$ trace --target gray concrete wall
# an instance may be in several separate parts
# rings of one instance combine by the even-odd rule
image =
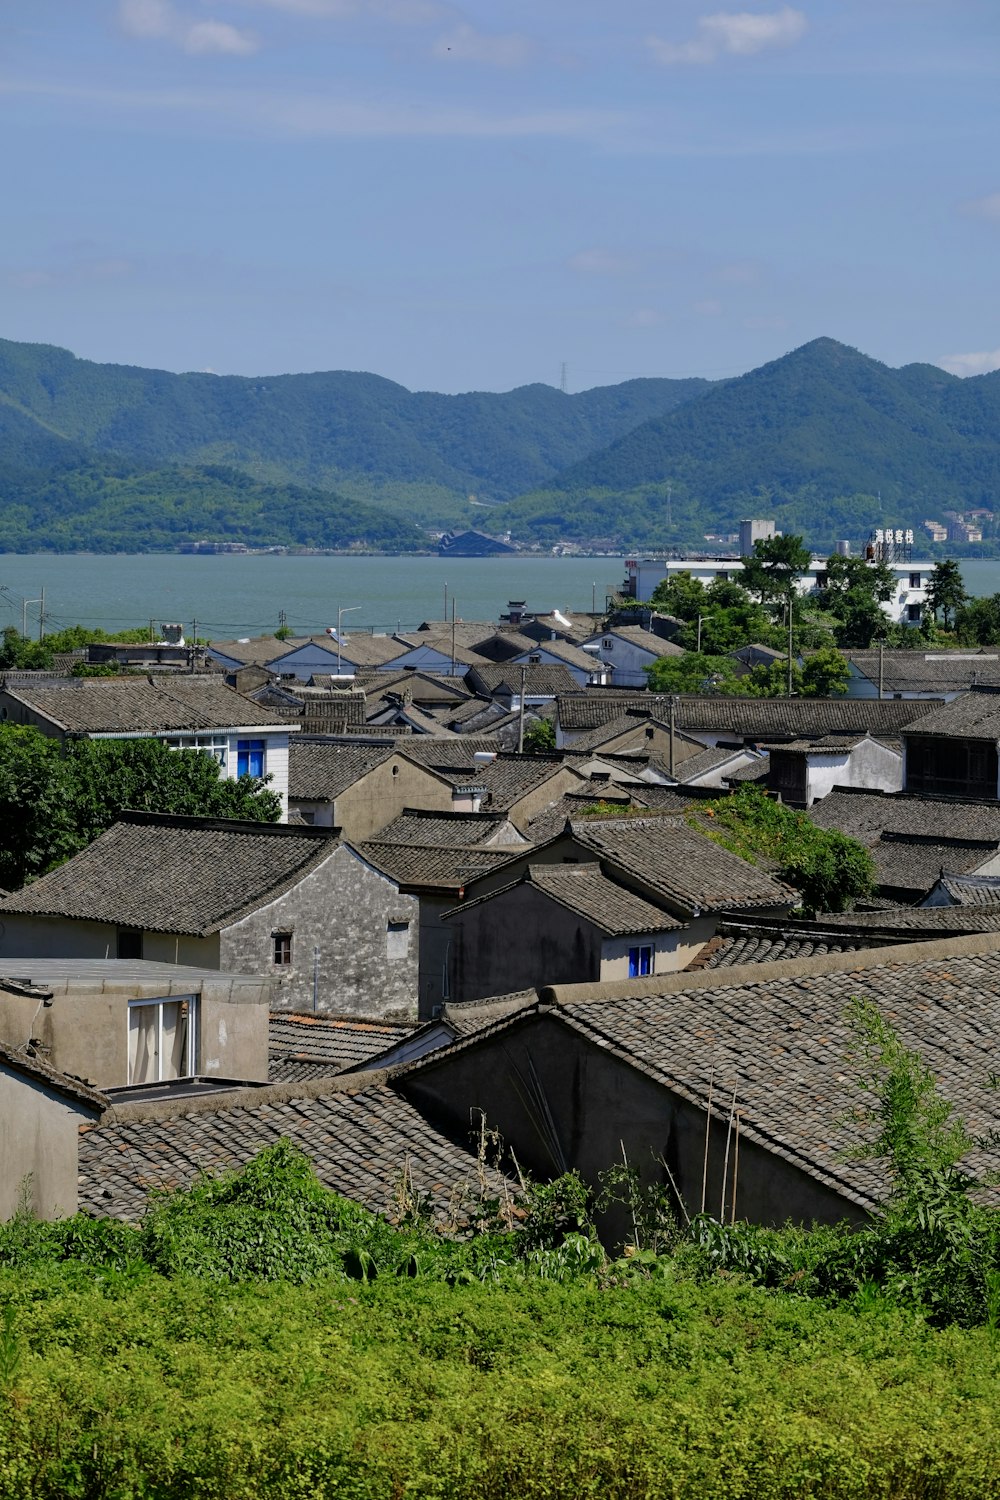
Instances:
[[[319,1009],[344,1014],[416,1017],[417,1007],[419,951],[419,903],[415,897],[400,894],[395,884],[341,844],[292,890],[226,929],[221,936],[221,966],[229,972],[266,974],[274,980],[274,1002],[277,1007],[307,1011],[313,1008],[314,990]],[[288,967],[273,964],[273,935],[279,931],[292,934],[292,963]],[[400,956],[390,956],[388,923],[409,923],[404,943],[395,935],[391,951],[403,950]]]
[[[646,1182],[666,1182],[665,1160],[689,1214],[701,1210],[706,1113],[560,1023],[554,1015],[534,1015],[471,1047],[439,1054],[419,1071],[399,1080],[404,1093],[422,1107],[439,1110],[458,1128],[467,1130],[471,1111],[484,1111],[489,1128],[497,1130],[532,1174],[548,1177],[572,1168],[579,1170],[587,1182],[597,1186],[601,1173],[622,1161],[622,1149]],[[861,1217],[860,1212],[830,1188],[744,1138],[740,1141],[736,1217],[764,1224],[828,1222]],[[705,1209],[718,1217],[722,1203],[727,1126],[714,1120],[709,1135]],[[625,1216],[613,1214],[601,1228],[611,1240],[628,1237]],[[732,1209],[732,1140],[725,1192],[726,1214]],[[535,1079],[555,1127],[549,1130],[535,1096]]]
[[[601,977],[602,933],[591,923],[566,909],[532,885],[521,884],[457,913],[447,920],[453,934],[450,967],[452,1001],[462,1002],[557,982],[593,982]],[[548,978],[557,973],[566,976],[562,981]]]
[[[0,1180],[0,1220],[10,1219],[23,1204],[36,1217],[46,1219],[66,1218],[76,1212],[78,1184],[78,1129],[81,1122],[91,1117],[55,1092],[0,1064]]]
[[[117,955],[118,927],[114,924],[4,913],[0,925],[0,961],[13,957],[114,959]],[[217,934],[204,938],[171,934],[143,932],[143,959],[206,968],[219,968],[219,940]]]
[[[340,828],[344,838],[356,842],[372,838],[407,807],[432,811],[451,812],[454,807],[453,790],[450,783],[395,753],[391,758],[375,768],[336,798],[333,810],[333,824]]]
[[[0,1038],[16,1046],[34,1039],[47,1049],[48,1060],[56,1070],[84,1079],[100,1090],[128,1085],[128,1001],[195,994],[197,1039],[195,1068],[201,1074],[250,1080],[266,1080],[268,1069],[268,1022],[270,986],[266,981],[248,983],[220,975],[218,980],[191,979],[179,973],[177,981],[151,980],[144,983],[126,979],[90,986],[67,981],[54,985],[50,1003],[0,990]]]

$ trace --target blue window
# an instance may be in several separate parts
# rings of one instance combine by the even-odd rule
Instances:
[[[652,950],[650,946],[638,946],[629,948],[629,965],[628,972],[630,978],[641,977],[650,975],[652,971]]]
[[[237,772],[238,776],[248,775],[261,778],[265,775],[265,741],[261,739],[243,739],[237,741]]]

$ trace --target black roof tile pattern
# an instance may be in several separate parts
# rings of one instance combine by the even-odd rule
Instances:
[[[118,733],[151,735],[168,732],[221,730],[237,727],[290,727],[283,716],[244,697],[216,677],[192,675],[70,679],[59,685],[29,686],[23,683],[10,690],[18,701],[66,732],[85,734]]]
[[[453,848],[466,847],[471,848],[486,847],[499,837],[508,837],[511,846],[526,847],[528,841],[514,828],[505,814],[469,813],[443,813],[406,808],[402,813],[378,832],[378,842],[421,845],[438,845]]]
[[[595,807],[617,807],[623,812],[630,807],[680,815],[692,804],[690,798],[673,787],[661,787],[646,783],[631,783],[625,786],[608,782],[597,784],[583,784],[580,789],[567,792],[543,809],[528,825],[528,836],[537,843],[562,833],[567,821],[585,816],[588,810]]]
[[[128,815],[60,867],[6,899],[0,906],[2,912],[104,922],[135,929],[204,936],[216,931],[289,890],[333,852],[337,843],[328,830],[315,830],[286,825],[134,814]]]
[[[719,733],[765,742],[780,739],[818,738],[831,734],[896,734],[935,705],[934,701],[855,699],[842,698],[760,699],[724,695],[678,696],[675,701],[675,728],[686,731]],[[649,713],[664,721],[669,713],[669,698],[664,694],[640,693],[615,695],[603,688],[559,698],[559,721],[564,731],[590,730],[626,712]]]
[[[977,684],[1000,685],[1000,654],[989,648],[924,652],[906,649],[884,651],[882,658],[883,691],[887,693],[909,693],[938,694],[964,691]],[[879,683],[880,660],[878,651],[852,651],[846,653],[852,666],[873,683]]]
[[[289,797],[294,800],[333,801],[363,777],[392,757],[396,746],[384,746],[353,742],[338,742],[305,739],[293,741],[289,748]]]
[[[886,832],[869,847],[876,866],[879,887],[884,890],[909,891],[916,898],[931,891],[945,868],[962,875],[977,870],[1000,852],[1000,839],[944,838],[939,835]]]
[[[755,906],[781,906],[790,904],[792,893],[783,885],[679,819],[664,817],[617,819],[584,819],[570,824],[575,839],[682,914]]]
[[[802,932],[794,930],[778,931],[766,928],[731,929],[727,927],[708,940],[704,947],[687,966],[688,973],[709,969],[722,969],[754,963],[772,963],[845,951],[856,951],[872,946],[872,940],[851,932]]]
[[[844,1015],[851,996],[870,998],[896,1029],[905,1045],[917,1051],[975,1136],[1000,1128],[1000,1099],[982,1086],[992,1070],[1000,1015],[1000,937],[959,939],[945,956],[923,944],[775,964],[688,975],[644,993],[633,982],[634,998],[574,999],[573,993],[589,987],[563,986],[543,993],[543,999],[557,997],[568,1022],[658,1080],[704,1106],[714,1079],[715,1110],[727,1115],[734,1086],[745,1133],[866,1207],[884,1197],[887,1185],[880,1163],[843,1160],[843,1152],[863,1139],[863,1127],[847,1122],[851,1111],[864,1101],[849,1058],[856,1045]],[[966,1163],[979,1174],[998,1166],[997,1152],[972,1151]]]
[[[906,793],[884,793],[837,787],[809,810],[808,816],[820,827],[836,829],[871,847],[885,832],[979,840],[1000,840],[1000,802],[963,800]]]
[[[444,916],[452,916],[489,901],[520,885],[533,887],[568,910],[583,918],[611,937],[645,934],[678,929],[682,924],[659,908],[605,876],[598,862],[579,864],[531,864],[521,880],[455,908]]]
[[[548,640],[535,640],[525,637],[521,652],[527,653],[536,652],[547,653],[569,667],[595,672],[601,670],[602,664],[595,653],[584,650],[570,640],[563,638]]]
[[[684,648],[669,640],[639,626],[629,626],[615,625],[600,633],[602,639],[607,636],[623,640],[655,657],[678,657],[684,654]]]
[[[188,1187],[203,1173],[217,1173],[242,1167],[265,1146],[289,1138],[308,1155],[324,1185],[389,1217],[405,1171],[415,1191],[428,1194],[439,1218],[447,1215],[455,1199],[476,1188],[477,1161],[461,1140],[430,1125],[417,1109],[382,1081],[365,1082],[366,1076],[291,1083],[218,1095],[184,1107],[118,1106],[97,1127],[81,1132],[79,1150],[79,1207],[92,1215],[134,1220],[142,1216],[150,1189]],[[488,1192],[499,1193],[506,1184],[497,1172],[488,1172]]]
[[[411,1033],[412,1026],[364,1020],[353,1017],[337,1017],[323,1014],[272,1011],[269,1018],[269,1076],[273,1082],[342,1072],[362,1065]]]
[[[457,891],[479,876],[501,867],[524,852],[523,846],[510,846],[494,849],[403,844],[370,840],[353,846],[363,859],[404,889],[432,891]]]
[[[996,744],[1000,739],[1000,687],[976,687],[943,705],[931,705],[931,711],[921,715],[913,715],[912,720],[902,727],[904,733],[938,737],[983,740]]]
[[[940,883],[955,905],[963,907],[980,907],[1000,909],[1000,877],[968,875],[946,872],[942,878]]]
[[[466,684],[475,692],[493,696],[499,693],[520,695],[523,670],[526,695],[554,697],[576,690],[578,685],[568,667],[562,664],[526,664],[522,666],[515,663],[489,664],[473,666],[466,674]]]

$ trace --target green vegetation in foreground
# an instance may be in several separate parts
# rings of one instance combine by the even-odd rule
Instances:
[[[754,786],[743,786],[734,794],[697,805],[688,812],[688,820],[711,839],[755,865],[762,859],[777,867],[778,876],[799,891],[804,905],[811,913],[849,910],[855,901],[874,894],[877,873],[870,852],[857,841],[837,831],[818,828],[805,813],[788,808]]]
[[[596,1206],[574,1175],[510,1201],[476,1202],[457,1238],[439,1238],[402,1182],[395,1227],[322,1188],[296,1150],[280,1142],[239,1173],[154,1201],[140,1228],[81,1218],[43,1226],[20,1214],[0,1231],[0,1500],[175,1500],[195,1494],[229,1500],[295,1500],[315,1495],[503,1500],[513,1497],[709,1500],[976,1500],[999,1490],[1000,1236],[996,1211],[977,1205],[960,1161],[973,1143],[917,1056],[905,1050],[870,1001],[851,1005],[870,1154],[885,1161],[891,1188],[887,1205],[866,1227],[769,1231],[697,1217],[684,1230],[669,1218],[661,1190],[643,1191],[628,1165],[608,1173]],[[597,1243],[587,1214],[613,1202],[626,1210],[633,1243],[615,1260]]]

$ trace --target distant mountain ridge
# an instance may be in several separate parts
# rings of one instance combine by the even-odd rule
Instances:
[[[552,483],[505,506],[497,517],[516,534],[554,540],[560,528],[665,544],[692,538],[709,527],[727,530],[752,509],[818,541],[857,536],[871,524],[918,525],[929,514],[1000,503],[1000,372],[961,380],[934,366],[913,364],[896,371],[831,339],[821,338],[740,377],[714,386],[695,401],[650,419],[599,452],[566,469]]]
[[[504,393],[417,394],[377,375],[339,371],[257,378],[168,372],[92,363],[53,346],[0,342],[0,551],[165,548],[201,540],[338,549],[416,550],[429,545],[427,530],[479,529],[536,545],[599,539],[626,547],[700,543],[707,531],[731,531],[742,514],[763,514],[821,546],[883,524],[919,526],[925,516],[980,505],[993,509],[1000,494],[1000,373],[960,380],[933,366],[911,365],[895,370],[824,337],[731,381],[637,380],[570,395],[540,384]]]
[[[470,519],[469,494],[490,505],[537,485],[651,417],[710,388],[705,380],[637,380],[569,396],[543,384],[499,394],[473,393],[452,396],[410,391],[377,375],[339,371],[254,378],[197,373],[183,374],[89,362],[57,347],[0,341],[0,401],[53,434],[94,453],[144,466],[220,464],[247,471],[256,479],[331,489],[365,502],[387,505],[417,520],[439,524]]]

